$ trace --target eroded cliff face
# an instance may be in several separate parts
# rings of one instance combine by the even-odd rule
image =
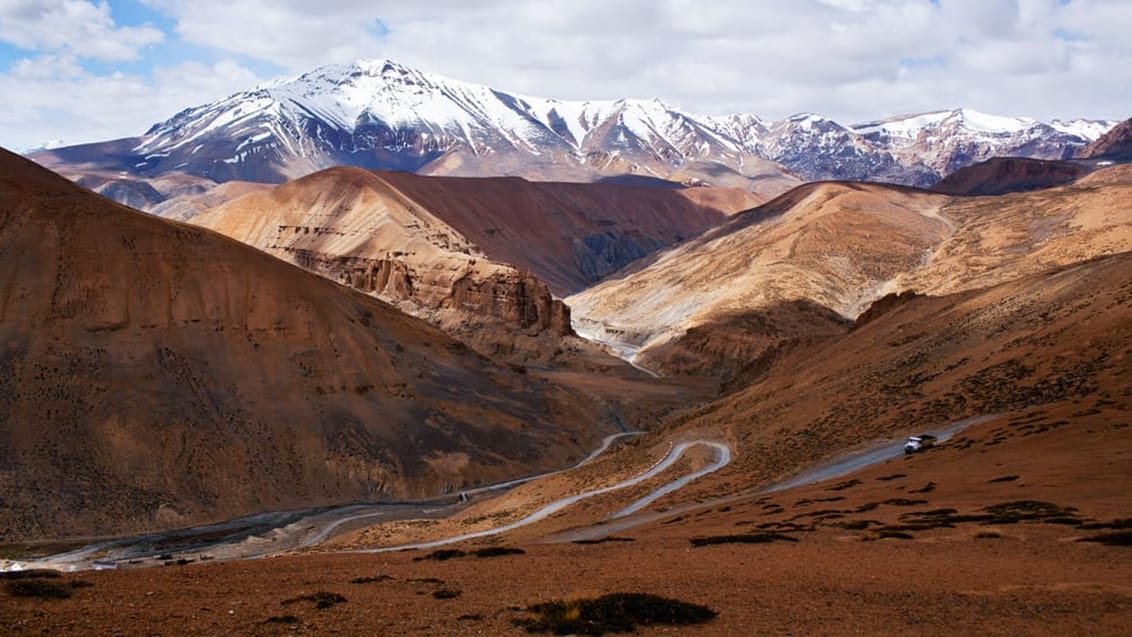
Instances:
[[[558,346],[554,340],[571,335],[569,309],[552,295],[547,285],[531,274],[487,258],[475,244],[375,174],[360,169],[344,168],[324,171],[265,192],[252,193],[194,219],[195,223],[212,228],[334,281],[381,298],[408,313],[424,319],[465,340],[483,354],[516,363],[548,358]],[[504,346],[517,333],[534,338],[524,347]]]
[[[440,303],[440,308],[469,311],[469,323],[477,323],[479,318],[474,312],[478,309],[521,329],[531,336],[546,333],[558,337],[573,335],[568,307],[559,300],[554,299],[546,285],[530,274],[518,271],[501,271],[484,278],[469,274],[462,277],[453,284],[450,295]]]

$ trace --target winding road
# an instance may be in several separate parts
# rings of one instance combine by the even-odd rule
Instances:
[[[587,340],[597,343],[606,347],[617,357],[623,360],[636,369],[647,374],[653,378],[661,378],[661,374],[640,365],[636,362],[641,347],[629,343],[601,338],[594,332],[575,324],[573,327],[577,335]]]
[[[316,545],[350,524],[368,520],[372,523],[412,518],[435,518],[449,516],[464,505],[452,502],[455,493],[423,501],[362,504],[264,513],[213,524],[166,532],[119,538],[93,543],[77,549],[36,559],[0,564],[0,569],[49,568],[64,570],[80,570],[118,566],[153,565],[159,556],[170,555],[192,559],[252,559]],[[625,432],[606,436],[599,447],[582,460],[567,468],[470,489],[461,492],[468,496],[507,490],[537,479],[559,474],[587,464],[600,456],[620,439],[640,435],[644,432]]]
[[[152,558],[172,551],[181,556],[191,552],[198,558],[206,552],[218,559],[246,559],[265,556],[318,544],[349,524],[372,519],[391,520],[426,517],[432,518],[447,517],[461,506],[436,499],[432,501],[353,505],[323,509],[267,513],[191,529],[99,542],[76,550],[24,562],[9,562],[9,568],[52,568],[74,570],[98,567],[101,562],[153,563]],[[787,480],[742,493],[708,501],[685,504],[659,512],[642,512],[646,507],[698,479],[722,469],[732,461],[733,453],[727,443],[699,439],[676,443],[652,467],[632,477],[610,485],[554,500],[519,520],[503,526],[423,542],[354,551],[360,554],[431,548],[507,532],[539,522],[583,500],[638,485],[665,472],[692,448],[702,447],[711,452],[713,458],[700,468],[667,482],[607,517],[604,522],[545,537],[545,543],[595,539],[666,517],[755,496],[833,479],[903,455],[902,441],[884,441],[850,454],[842,455]],[[594,461],[620,438],[640,435],[640,431],[608,435],[597,449],[573,467],[463,491],[467,496],[505,490],[541,478],[559,474]],[[964,429],[994,419],[995,414],[964,419],[928,432],[943,442]]]
[[[542,520],[580,501],[596,496],[627,488],[639,484],[656,476],[670,467],[691,448],[704,445],[715,452],[713,461],[696,471],[664,485],[614,515],[614,517],[628,514],[642,507],[698,478],[716,471],[730,463],[732,456],[730,448],[724,443],[702,440],[695,440],[674,445],[667,455],[649,469],[635,476],[612,485],[580,493],[553,501],[518,521],[502,526],[425,542],[356,551],[362,553],[376,553],[405,550],[433,548],[453,543],[505,533]]]
[[[629,517],[662,496],[655,492],[614,514],[599,524],[570,530],[544,538],[542,542],[555,543],[597,539],[651,522],[693,511],[721,505],[757,496],[834,479],[883,462],[904,456],[904,438],[894,441],[888,440],[872,444],[860,450],[838,456],[828,461],[806,470],[794,477],[746,492],[705,501],[676,506],[661,512],[649,512]],[[952,422],[945,426],[923,432],[935,435],[940,443],[945,442],[959,432],[971,427],[995,419],[999,414],[991,414],[972,417]],[[668,488],[672,483],[656,491]],[[679,489],[681,484],[670,490]],[[688,475],[689,481],[695,477]]]

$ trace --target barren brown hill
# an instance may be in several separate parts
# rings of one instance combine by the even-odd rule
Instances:
[[[751,361],[774,342],[744,348],[726,344],[658,347],[687,333],[711,334],[713,325],[767,312],[784,303],[802,300],[832,311],[846,319],[854,319],[872,302],[889,293],[907,291],[935,294],[982,288],[1055,267],[1132,249],[1132,219],[1127,212],[1132,190],[1128,184],[1076,185],[997,197],[958,197],[879,185],[826,183],[803,186],[761,207],[739,215],[696,238],[644,260],[600,284],[567,299],[579,328],[643,346],[637,362],[665,371],[689,371],[686,358],[669,360],[670,352],[715,351],[694,365],[709,373],[728,372]],[[787,342],[795,336],[787,333],[776,337]],[[741,350],[746,358],[733,358]]]
[[[13,154],[2,152],[0,164],[0,538],[68,537],[174,527],[268,510],[397,497],[433,495],[450,488],[496,480],[564,464],[594,447],[603,426],[584,398],[498,367],[435,329],[372,298],[323,279],[211,231],[145,215],[109,202]]]
[[[948,235],[948,225],[936,212],[947,198],[909,189],[867,184],[822,183],[802,186],[763,206],[741,214],[691,240],[639,262],[618,275],[567,299],[580,329],[643,346],[639,362],[666,372],[690,370],[686,362],[653,356],[652,350],[693,328],[715,322],[732,323],[799,300],[807,303],[794,309],[812,315],[801,321],[788,321],[763,344],[767,347],[795,338],[816,321],[836,330],[837,316],[853,318],[874,298],[884,294],[886,281],[920,264],[931,247]],[[718,363],[727,371],[749,359],[733,360],[726,356],[701,361],[709,371]],[[665,353],[704,349],[703,344],[666,348]],[[758,355],[753,347],[746,353]]]
[[[1081,186],[1097,186],[1117,184],[1128,184],[1132,183],[1132,165],[1127,163],[1101,167],[1088,175],[1078,180],[1077,184]]]
[[[1078,156],[1084,158],[1107,160],[1132,161],[1132,119],[1128,119],[1118,125],[1096,140],[1079,151]]]
[[[806,465],[873,439],[918,433],[969,417],[1055,409],[1068,415],[1068,426],[1102,408],[1110,425],[1125,419],[1132,392],[1132,253],[1126,252],[1049,270],[983,289],[938,296],[905,296],[843,337],[827,339],[818,347],[793,351],[755,381],[686,418],[680,426],[699,431],[715,429],[736,442],[737,458],[733,472],[753,481],[782,478]],[[1007,428],[1010,435],[1025,433],[1017,428]],[[1132,442],[1120,446],[1132,450]]]
[[[424,177],[408,173],[378,173],[383,180],[480,247],[489,257],[530,272],[546,282],[555,294],[565,295],[585,287],[634,260],[696,234],[760,200],[744,191],[704,188],[665,188],[599,184],[531,182],[518,178],[456,178]]]
[[[737,454],[732,465],[655,503],[658,519],[592,543],[543,543],[549,533],[593,523],[674,475],[663,474],[638,488],[590,498],[519,532],[446,547],[469,551],[451,559],[425,559],[430,551],[300,555],[265,560],[84,573],[47,581],[73,593],[66,600],[0,595],[0,607],[13,635],[53,632],[145,634],[169,631],[250,635],[291,633],[526,634],[534,605],[562,600],[567,606],[610,592],[651,594],[707,606],[719,614],[701,625],[641,625],[638,634],[734,635],[739,634],[1125,634],[1132,611],[1132,564],[1126,558],[1132,475],[1127,470],[1132,328],[1132,254],[1121,254],[1016,280],[990,289],[933,298],[907,297],[884,304],[868,323],[818,349],[793,353],[777,362],[768,377],[586,467],[474,506],[457,520],[404,523],[372,533],[389,539],[437,537],[515,518],[538,503],[652,464],[670,440],[686,437],[728,439]],[[760,494],[758,489],[865,441],[890,440],[976,413],[991,417],[937,448],[800,488]],[[674,474],[696,467],[694,460],[672,469]]]
[[[214,186],[199,192],[189,192],[172,196],[158,204],[144,208],[138,208],[158,216],[179,221],[187,221],[200,214],[229,201],[250,193],[268,189],[271,185],[262,183],[235,181],[229,181]]]
[[[931,190],[945,194],[960,195],[997,195],[1034,190],[1069,184],[1088,174],[1093,168],[1084,164],[1067,161],[1006,157],[997,157],[955,171],[932,186]]]
[[[1132,251],[1024,277],[986,289],[932,297],[906,295],[886,304],[855,330],[791,349],[768,363],[764,372],[738,380],[730,393],[685,413],[584,468],[520,487],[505,497],[479,504],[447,527],[397,523],[346,538],[346,542],[394,544],[429,539],[514,519],[551,499],[611,482],[610,476],[630,476],[650,466],[674,441],[702,439],[726,441],[734,457],[728,466],[656,502],[649,510],[662,511],[730,497],[738,498],[801,473],[807,468],[886,440],[898,444],[907,435],[940,429],[971,417],[995,424],[978,435],[959,434],[948,446],[954,462],[973,468],[997,445],[1026,448],[1031,442],[1056,440],[1058,471],[1082,478],[1048,484],[1047,497],[1056,498],[1061,488],[1077,502],[1088,499],[1091,516],[1123,517],[1132,507],[1132,472],[1113,469],[1122,453],[1132,452],[1132,443],[1123,432],[1132,400]],[[529,540],[601,522],[607,515],[698,464],[694,458],[682,466],[629,489],[595,497],[573,506],[570,515],[555,516],[509,535]],[[1093,479],[1107,472],[1113,480],[1086,497]],[[1105,460],[1100,466],[1092,463],[1099,452]],[[978,473],[998,470],[983,466]],[[696,522],[684,526],[693,533]]]
[[[563,344],[559,340],[572,334],[568,309],[551,295],[545,284],[530,274],[490,259],[457,231],[375,173],[356,168],[336,168],[322,171],[267,190],[251,193],[194,218],[191,222],[220,232],[335,281],[372,294],[467,341],[484,354],[519,362],[548,359]]]
[[[1022,278],[995,287],[940,297],[906,297],[883,304],[867,323],[843,337],[781,357],[763,379],[625,447],[585,468],[524,486],[508,496],[477,504],[455,520],[389,524],[341,539],[335,549],[439,537],[514,519],[541,503],[649,466],[672,439],[726,439],[735,451],[733,464],[653,504],[659,518],[592,544],[545,544],[557,531],[593,525],[626,503],[696,465],[694,460],[633,489],[590,498],[521,531],[453,546],[470,554],[448,560],[426,559],[428,552],[299,556],[250,564],[188,565],[177,579],[166,569],[83,576],[95,585],[52,607],[12,597],[6,603],[24,633],[80,625],[153,630],[195,608],[183,625],[248,634],[276,630],[270,618],[286,612],[300,629],[441,634],[522,634],[528,605],[613,592],[646,593],[707,605],[719,614],[704,625],[680,626],[679,634],[814,633],[1013,634],[1076,633],[1123,635],[1132,610],[1126,543],[1132,476],[1126,469],[1132,366],[1132,254],[1125,253]],[[799,488],[760,494],[759,489],[854,447],[930,429],[970,416],[987,418],[935,449]],[[346,600],[323,612],[292,602],[284,612],[279,604],[320,590],[340,593]],[[470,551],[500,546],[526,550],[480,560]],[[643,634],[665,634],[666,627],[646,626]]]

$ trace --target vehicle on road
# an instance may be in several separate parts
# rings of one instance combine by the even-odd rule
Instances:
[[[934,447],[938,437],[928,434],[920,434],[909,437],[904,447],[904,454],[910,454],[917,453]]]

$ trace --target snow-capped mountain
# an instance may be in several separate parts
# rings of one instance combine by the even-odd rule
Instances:
[[[963,109],[896,118],[849,127],[810,113],[770,123],[748,113],[713,118],[685,112],[658,100],[566,101],[513,94],[412,69],[386,60],[323,67],[291,79],[276,81],[213,103],[186,109],[136,139],[41,152],[48,165],[93,161],[143,177],[178,171],[221,181],[234,179],[277,182],[337,164],[458,175],[517,175],[535,179],[588,180],[610,175],[635,174],[686,181],[716,175],[748,179],[782,191],[792,183],[790,176],[767,180],[767,162],[775,162],[802,179],[879,180],[918,185],[932,184],[947,172],[994,155],[1008,154],[1042,158],[1067,158],[1117,123],[1081,120],[1049,123],[986,115]]]
[[[1116,122],[1080,120],[1044,123],[1032,119],[990,115],[967,109],[957,109],[889,119],[855,126],[853,130],[875,146],[886,148],[903,166],[919,160],[939,178],[959,169],[995,156],[1016,156],[1040,159],[1070,159],[1078,148],[1094,140],[1114,126]]]

